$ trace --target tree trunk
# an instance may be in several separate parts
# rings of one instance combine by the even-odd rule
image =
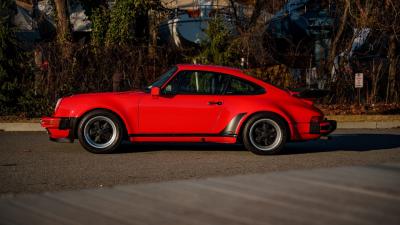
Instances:
[[[150,58],[154,58],[156,54],[157,46],[157,18],[156,11],[152,9],[151,8],[148,12],[148,17],[149,17],[148,21],[149,31],[149,46],[148,50],[149,56]]]
[[[71,38],[68,9],[67,4],[67,0],[54,0],[57,13],[57,38],[62,47],[63,56],[68,56],[70,52],[70,48],[68,44],[70,43],[71,39]]]
[[[265,4],[268,2],[264,0],[256,0],[253,12],[252,13],[248,26],[248,29],[256,25],[258,18],[259,18],[262,11],[265,7]]]
[[[376,63],[375,62],[375,60],[373,60],[372,73],[372,77],[371,86],[372,84],[371,91],[371,102],[369,103],[376,103],[377,98],[378,94],[378,85],[381,78],[381,75],[383,66],[383,62],[380,60]],[[380,64],[376,65],[378,63]]]
[[[395,89],[396,85],[396,76],[397,68],[398,56],[396,55],[397,49],[397,41],[396,37],[393,33],[389,38],[389,45],[388,54],[389,64],[388,79],[386,97],[386,104],[390,101],[395,101],[396,94],[398,94]]]

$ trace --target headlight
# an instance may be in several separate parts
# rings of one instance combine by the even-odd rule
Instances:
[[[59,98],[57,101],[54,111],[55,112],[56,112],[62,100],[62,98]]]

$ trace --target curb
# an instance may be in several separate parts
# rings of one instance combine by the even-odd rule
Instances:
[[[364,122],[338,122],[337,124],[337,128],[340,129],[383,129],[400,128],[400,121],[389,121],[371,122],[366,121]]]
[[[400,120],[395,120],[397,121],[370,121],[350,122],[347,121],[345,122],[338,121],[337,126],[338,129],[383,129],[400,128]],[[0,123],[0,131],[10,132],[31,131],[43,131],[41,132],[47,131],[39,125],[41,124],[39,123]]]

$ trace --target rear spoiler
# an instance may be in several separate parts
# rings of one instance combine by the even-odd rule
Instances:
[[[325,97],[329,92],[328,90],[316,89],[302,89],[304,90],[289,91],[289,93],[293,96],[300,98],[309,99],[315,99]]]

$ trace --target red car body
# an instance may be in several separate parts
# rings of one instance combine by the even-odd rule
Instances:
[[[177,65],[173,75],[157,88],[153,88],[150,92],[140,91],[84,94],[80,94],[62,98],[57,104],[54,114],[50,117],[43,117],[41,123],[47,130],[51,140],[66,140],[73,141],[77,136],[77,124],[84,115],[94,110],[101,109],[109,111],[118,116],[123,123],[127,137],[132,142],[202,142],[235,143],[240,139],[240,134],[246,121],[255,114],[262,112],[267,112],[275,114],[284,120],[288,128],[288,141],[301,141],[315,139],[332,132],[336,127],[336,122],[325,120],[322,112],[313,105],[312,101],[297,97],[292,93],[278,88],[270,84],[245,74],[239,69],[217,66],[195,65]],[[263,93],[246,95],[200,94],[186,94],[164,95],[159,93],[174,77],[182,71],[204,71],[229,75],[254,84],[265,90]]]

